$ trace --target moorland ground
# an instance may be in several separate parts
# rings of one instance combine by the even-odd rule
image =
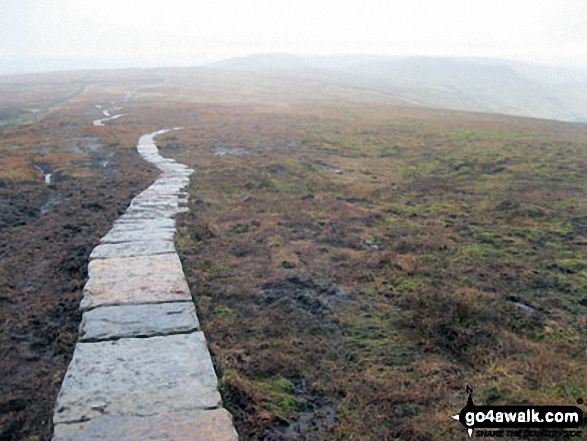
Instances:
[[[80,73],[46,80],[41,91],[14,79],[2,90],[16,102],[2,111],[25,121],[1,128],[2,171],[3,210],[2,275],[12,281],[2,299],[3,322],[1,349],[9,354],[10,368],[2,405],[2,439],[46,439],[54,397],[72,351],[78,319],[77,310],[87,254],[134,193],[147,186],[155,175],[132,150],[140,134],[161,128],[184,126],[184,130],[158,137],[162,153],[194,168],[188,212],[178,218],[177,246],[218,373],[225,406],[232,412],[241,439],[464,439],[464,429],[450,417],[466,403],[466,385],[471,386],[479,404],[573,404],[587,393],[587,215],[587,129],[585,125],[475,113],[433,110],[410,105],[388,95],[321,83],[197,69],[160,70],[111,73]],[[100,128],[91,125],[101,115],[95,105],[118,101],[127,115]],[[40,216],[39,210],[52,190],[61,195],[79,191]],[[48,188],[34,164],[55,171],[59,178]],[[53,276],[55,288],[42,294],[33,283],[47,286]],[[52,270],[26,273],[33,263]],[[53,301],[65,303],[67,314],[56,311]],[[77,255],[73,275],[65,260]],[[107,167],[90,166],[107,155]],[[54,330],[34,338],[35,328]],[[52,84],[63,92],[45,95]],[[30,108],[46,110],[32,116]],[[101,148],[86,147],[89,139]],[[32,402],[44,403],[34,412]]]

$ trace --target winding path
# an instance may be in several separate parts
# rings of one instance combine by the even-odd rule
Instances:
[[[71,440],[164,440],[233,441],[238,439],[228,412],[223,408],[217,386],[217,379],[203,334],[200,330],[192,300],[173,241],[175,230],[174,216],[185,209],[181,206],[187,196],[183,191],[193,170],[159,154],[153,138],[169,130],[161,130],[141,137],[137,148],[142,157],[164,172],[150,187],[134,198],[127,210],[91,254],[88,280],[81,305],[83,313],[79,340],[58,396],[54,417],[54,441]]]

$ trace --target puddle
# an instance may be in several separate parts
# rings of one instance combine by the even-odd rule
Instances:
[[[50,193],[48,198],[44,205],[40,208],[40,216],[42,216],[52,209],[59,205],[63,200],[61,196],[55,191],[54,191]]]
[[[241,148],[229,148],[223,143],[216,143],[215,146],[215,154],[219,156],[230,155],[245,155],[250,153],[247,149]]]
[[[342,174],[343,170],[335,165],[329,164],[323,161],[317,159],[316,163],[321,166],[327,171],[332,172],[338,174]]]
[[[529,306],[522,303],[516,302],[514,302],[514,305],[522,310],[527,313],[532,314],[539,312],[535,309]]]
[[[265,150],[282,149],[284,148],[289,149],[293,148],[300,147],[299,141],[288,141],[290,142],[267,140],[258,140],[253,144],[253,148],[259,150]]]
[[[539,311],[533,307],[524,303],[518,298],[514,296],[511,296],[507,298],[507,300],[513,303],[516,307],[525,312],[529,314],[535,314],[539,313]]]
[[[90,167],[96,169],[100,169],[99,172],[103,174],[102,178],[108,177],[115,176],[117,172],[116,167],[112,166],[109,167],[110,159],[114,156],[114,152],[107,152],[95,158],[90,165]]]
[[[39,212],[39,216],[42,216],[53,208],[57,206],[62,202],[62,198],[59,194],[54,185],[49,185],[58,179],[58,175],[54,173],[49,165],[45,163],[40,163],[32,162],[33,167],[38,171],[43,174],[43,180],[47,186],[49,193],[46,201],[40,208]]]
[[[44,181],[47,185],[51,183],[52,175],[51,171],[48,166],[39,164],[37,163],[33,163],[33,167],[38,171],[42,173]]]
[[[230,155],[244,155],[249,154],[249,151],[245,149],[239,148],[229,149],[221,148],[217,148],[215,152],[215,154],[219,156]]]
[[[307,412],[297,412],[293,415],[292,420],[285,430],[285,435],[294,440],[303,439],[310,434],[316,434],[318,431],[318,426],[328,427],[336,423],[336,412],[331,406],[322,406]]]
[[[69,141],[75,141],[72,149],[75,153],[82,154],[95,153],[103,149],[103,145],[97,141],[99,141],[98,137],[85,136],[80,138],[75,138]]]

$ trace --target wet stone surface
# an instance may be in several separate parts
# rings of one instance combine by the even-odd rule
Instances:
[[[173,241],[173,237],[175,232],[173,229],[159,229],[124,231],[116,229],[112,230],[105,236],[101,239],[101,243],[120,243],[150,240],[161,241]]]
[[[173,218],[178,214],[187,211],[187,209],[183,207],[178,207],[177,209],[155,208],[145,209],[141,207],[136,207],[132,209],[129,208],[125,214],[120,219],[124,221],[133,220],[146,220],[166,218]]]
[[[174,411],[215,408],[220,405],[220,396],[217,390],[217,379],[202,332],[147,338],[126,338],[114,341],[78,343],[57,399],[54,423],[77,422],[106,415],[126,415],[145,416]]]
[[[150,256],[142,256],[127,258],[93,260],[88,267],[90,277],[83,290],[84,296],[80,306],[82,310],[87,310],[98,306],[111,305],[191,301],[191,296],[177,253]]]
[[[54,441],[86,441],[103,440],[117,441],[121,440],[130,441],[153,441],[157,440],[166,441],[238,441],[238,436],[232,425],[232,420],[230,415],[224,408],[205,411],[198,410],[158,414],[148,418],[132,416],[103,416],[87,422],[72,424],[56,424]]]
[[[161,254],[170,253],[175,253],[174,243],[169,240],[145,240],[143,241],[138,241],[121,244],[103,244],[96,247],[90,255],[90,261],[96,259],[104,259],[129,257]]]
[[[175,230],[176,224],[174,219],[167,218],[155,219],[145,219],[133,220],[125,219],[122,217],[116,221],[111,231],[114,230],[125,230],[129,231],[134,230],[147,230],[152,229],[167,228]]]
[[[111,306],[98,308],[84,313],[80,327],[80,341],[85,342],[134,337],[148,337],[192,332],[197,330],[199,325],[194,306],[192,302],[182,302],[178,303],[171,303],[139,305]]]

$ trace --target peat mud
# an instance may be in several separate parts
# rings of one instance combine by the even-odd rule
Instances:
[[[337,303],[350,300],[352,296],[350,292],[335,287],[331,285],[323,285],[310,278],[304,277],[298,274],[292,274],[282,280],[266,283],[262,286],[261,294],[264,297],[260,307],[271,309],[285,309],[297,314],[303,314],[320,319],[324,325],[331,325],[337,321],[332,319],[332,311],[331,306]]]
[[[230,409],[242,439],[258,439],[286,441],[314,439],[322,439],[336,421],[335,405],[329,401],[313,370],[322,362],[344,363],[341,325],[335,311],[340,304],[352,301],[353,294],[330,284],[324,284],[304,275],[294,273],[285,277],[264,283],[256,294],[255,317],[268,317],[265,330],[269,334],[281,334],[281,343],[291,344],[291,358],[281,358],[269,353],[272,343],[268,335],[266,342],[259,345],[260,353],[258,357],[252,356],[247,370],[249,376],[260,380],[261,395],[254,394],[248,395],[246,385],[229,377],[225,383],[223,399],[226,407]],[[270,417],[259,408],[269,406],[279,409]],[[306,350],[320,355],[316,357],[303,354]],[[286,379],[274,381],[283,374]],[[283,323],[288,323],[287,330],[283,329]]]
[[[43,182],[0,182],[0,279],[2,283],[0,294],[0,370],[2,377],[0,384],[0,440],[50,440],[52,428],[51,422],[56,397],[76,343],[81,316],[79,308],[83,287],[87,279],[88,256],[114,221],[128,206],[131,199],[150,184],[160,172],[141,160],[136,152],[116,152],[110,160],[109,167],[116,167],[118,173],[85,178],[62,178],[48,185]],[[43,208],[51,194],[58,194],[61,202],[42,214]]]

